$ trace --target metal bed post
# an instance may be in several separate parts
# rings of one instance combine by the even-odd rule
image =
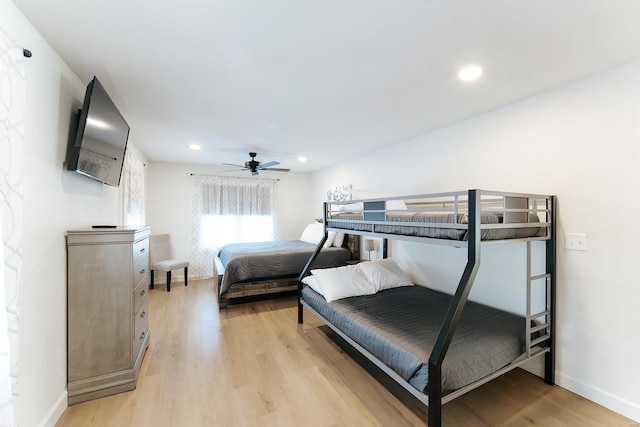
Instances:
[[[550,351],[545,354],[545,382],[551,385],[555,385],[555,314],[556,292],[556,207],[557,200],[555,196],[551,196],[549,203],[547,207],[550,211],[547,221],[551,223],[550,230],[550,239],[546,241],[546,273],[550,275],[549,281],[550,317],[550,337],[548,344]]]
[[[532,277],[532,246],[530,241],[526,241],[526,308],[525,312],[526,316],[525,335],[525,340],[526,358],[531,356],[532,312],[532,295],[534,279]],[[545,293],[545,301],[548,299]],[[545,283],[548,281],[545,277]]]
[[[468,190],[468,214],[469,218],[468,231],[468,261],[455,294],[450,305],[429,359],[428,373],[429,377],[427,389],[429,402],[428,415],[428,426],[433,427],[440,427],[442,415],[442,364],[452,338],[457,327],[480,264],[481,221],[480,202],[480,190]]]
[[[303,314],[302,295],[303,285],[302,280],[307,274],[312,264],[315,260],[319,254],[325,243],[328,237],[327,226],[327,215],[328,203],[324,201],[323,206],[323,215],[324,235],[319,243],[310,259],[307,262],[300,275],[298,279],[298,323],[301,324],[303,323]]]

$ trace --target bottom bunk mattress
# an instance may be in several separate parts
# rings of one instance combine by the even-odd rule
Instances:
[[[302,292],[304,302],[334,326],[363,347],[419,391],[425,393],[428,381],[428,360],[452,297],[447,294],[419,286],[408,286],[384,290],[372,295],[352,297],[327,303],[324,297],[307,287]],[[525,318],[473,302],[468,302],[465,309],[442,366],[442,393],[454,391],[493,373],[512,362],[525,351]]]

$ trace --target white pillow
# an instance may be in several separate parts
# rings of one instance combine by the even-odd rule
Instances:
[[[337,209],[338,211],[347,212],[354,212],[362,211],[364,208],[364,203],[362,202],[357,202],[359,203],[354,203],[343,205],[337,205]]]
[[[322,224],[317,222],[308,225],[304,230],[299,240],[317,245],[323,237],[324,229]]]
[[[386,209],[389,210],[408,210],[407,206],[403,200],[389,200],[387,201],[386,202]]]
[[[322,295],[322,291],[321,290],[320,285],[316,277],[312,275],[308,275],[302,279],[302,282],[310,287],[316,292]]]
[[[358,267],[358,265],[350,265],[343,267],[320,269],[315,269],[311,271],[318,281],[321,292],[327,302],[353,296],[366,295],[370,295],[376,293],[376,286],[368,280],[366,276]]]
[[[332,231],[329,231],[328,234],[327,239],[324,244],[323,247],[326,248],[331,246],[334,241],[335,237],[336,237],[337,233]]]
[[[302,233],[299,239],[299,240],[306,241],[310,240],[314,236],[316,227],[315,224],[310,224],[305,227],[305,228]]]
[[[367,280],[376,286],[376,292],[381,290],[393,288],[413,285],[408,279],[404,272],[400,268],[392,259],[382,259],[358,264],[359,268],[367,278]]]
[[[335,247],[342,247],[343,245],[344,240],[345,236],[345,233],[337,233],[335,236],[335,237],[332,244]]]

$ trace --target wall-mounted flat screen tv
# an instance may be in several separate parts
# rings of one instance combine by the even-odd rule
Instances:
[[[120,112],[98,79],[94,77],[92,81],[88,84],[82,108],[79,113],[79,118],[75,140],[70,144],[67,154],[67,169],[87,176],[112,186],[119,186],[130,128]]]

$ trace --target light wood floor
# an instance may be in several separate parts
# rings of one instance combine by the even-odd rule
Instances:
[[[141,366],[137,390],[70,406],[55,426],[190,426],[424,426],[426,410],[405,391],[400,396],[404,404],[384,387],[329,338],[321,324],[311,313],[305,312],[305,325],[296,324],[296,298],[257,302],[233,306],[218,312],[211,280],[191,281],[187,288],[176,282],[170,293],[160,289],[151,290],[150,313],[151,345]],[[548,386],[540,379],[524,371],[517,369],[443,406],[443,424],[454,426],[629,426],[638,424],[557,386]]]

